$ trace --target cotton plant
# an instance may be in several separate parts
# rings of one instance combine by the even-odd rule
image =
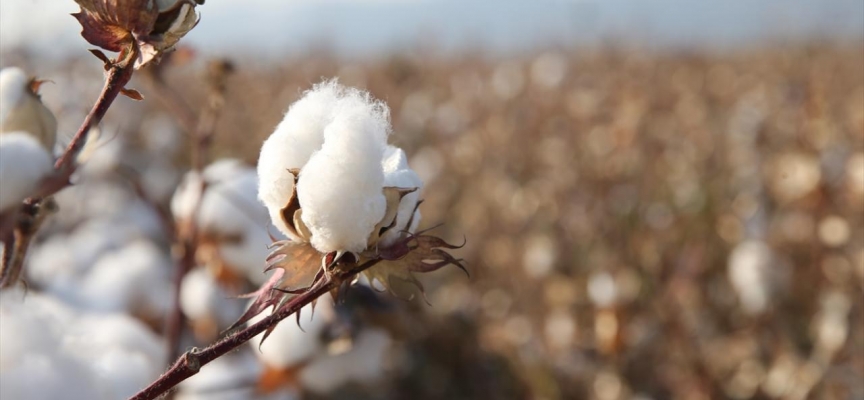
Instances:
[[[200,263],[209,266],[223,282],[230,284],[247,278],[258,286],[266,281],[266,275],[261,272],[262,261],[268,253],[267,247],[271,240],[268,232],[269,224],[266,210],[256,199],[258,180],[254,169],[235,159],[221,159],[209,165],[201,172],[191,171],[185,176],[171,200],[171,209],[179,230],[190,230],[194,224],[199,237],[196,255]]]
[[[462,263],[445,250],[456,248],[441,239],[416,230],[420,217],[419,209],[422,183],[417,175],[408,165],[404,151],[387,143],[391,132],[388,107],[365,92],[343,86],[334,80],[317,84],[290,107],[283,120],[262,146],[258,164],[259,197],[267,208],[273,223],[288,239],[273,244],[274,249],[267,259],[267,270],[277,270],[258,293],[257,299],[238,324],[274,305],[274,314],[288,299],[290,293],[302,293],[330,282],[334,274],[344,273],[353,266],[372,266],[363,272],[370,280],[392,292],[392,281],[400,280],[412,283],[422,290],[422,286],[412,273],[434,271],[448,264],[464,269]],[[342,287],[349,285],[351,280],[342,280]]]

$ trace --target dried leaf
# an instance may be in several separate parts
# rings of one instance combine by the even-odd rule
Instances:
[[[133,89],[123,88],[120,92],[127,97],[128,97],[134,100],[139,101],[143,100],[144,98],[137,90]]]
[[[95,56],[103,62],[103,66],[106,71],[110,69],[112,63],[110,59],[100,50],[96,49],[89,49],[89,52]]]

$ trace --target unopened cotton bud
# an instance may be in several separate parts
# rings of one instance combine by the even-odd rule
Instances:
[[[53,148],[56,138],[57,123],[53,114],[44,106],[35,90],[34,80],[28,78],[24,71],[16,67],[8,67],[0,70],[0,134],[12,132],[25,132],[34,136],[50,152]]]
[[[0,182],[2,182],[2,189],[0,189],[0,214],[17,205],[23,200],[33,194],[42,179],[49,175],[53,169],[53,165],[51,156],[34,137],[22,132],[14,132],[0,135]]]

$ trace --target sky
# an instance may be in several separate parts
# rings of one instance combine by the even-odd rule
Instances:
[[[547,46],[591,45],[612,40],[621,43],[664,48],[724,48],[823,38],[864,38],[864,0],[735,0],[713,1],[668,0],[208,0],[199,8],[201,23],[183,40],[203,52],[220,54],[239,50],[277,57],[302,52],[325,43],[338,54],[363,56],[403,50],[425,44],[446,51],[482,49],[491,53],[516,52]],[[73,0],[3,0],[0,4],[0,53],[23,47],[42,53],[61,55],[86,49],[87,45],[78,34],[80,27],[69,14],[78,10]]]

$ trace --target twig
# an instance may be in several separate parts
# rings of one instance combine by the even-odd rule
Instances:
[[[147,387],[128,399],[131,400],[151,400],[163,395],[186,379],[196,374],[202,366],[231,351],[290,316],[324,294],[348,281],[357,274],[377,264],[379,258],[359,265],[354,264],[353,268],[338,269],[307,291],[293,298],[275,312],[256,323],[236,332],[201,350],[193,348],[185,353],[172,365],[170,369]]]
[[[98,125],[111,105],[131,78],[134,71],[134,60],[137,56],[137,49],[128,52],[125,59],[109,65],[104,86],[92,109],[85,118],[81,126],[54,165],[55,172],[43,181],[33,195],[25,201],[22,209],[25,213],[28,209],[35,210],[33,214],[29,214],[13,216],[16,220],[14,224],[2,224],[4,232],[0,232],[0,237],[5,238],[13,237],[15,244],[10,246],[15,250],[13,255],[4,255],[2,269],[0,273],[0,288],[10,287],[16,283],[22,272],[23,264],[30,241],[38,229],[39,224],[31,225],[34,220],[39,220],[38,211],[45,198],[54,194],[71,184],[70,179],[77,168],[76,161],[86,142],[92,128]],[[15,233],[4,231],[11,228]]]
[[[191,132],[191,157],[192,169],[200,176],[206,162],[218,118],[224,105],[225,79],[230,71],[229,63],[222,61],[214,61],[211,65],[208,78],[210,90],[208,105],[197,119],[190,123],[190,112],[187,106],[174,109],[176,119],[185,125],[195,125],[195,129]],[[180,246],[180,256],[177,262],[173,285],[174,304],[166,322],[165,330],[169,359],[173,359],[179,354],[180,344],[184,323],[184,318],[180,305],[180,295],[182,282],[186,274],[195,267],[199,236],[197,225],[197,216],[206,186],[206,181],[199,187],[189,189],[198,191],[197,201],[192,210],[186,229],[179,230],[175,235]],[[184,104],[175,93],[166,86],[160,75],[153,74],[153,83],[157,93],[161,93],[163,101],[169,101],[165,104]],[[180,223],[175,223],[175,227],[181,227]]]

